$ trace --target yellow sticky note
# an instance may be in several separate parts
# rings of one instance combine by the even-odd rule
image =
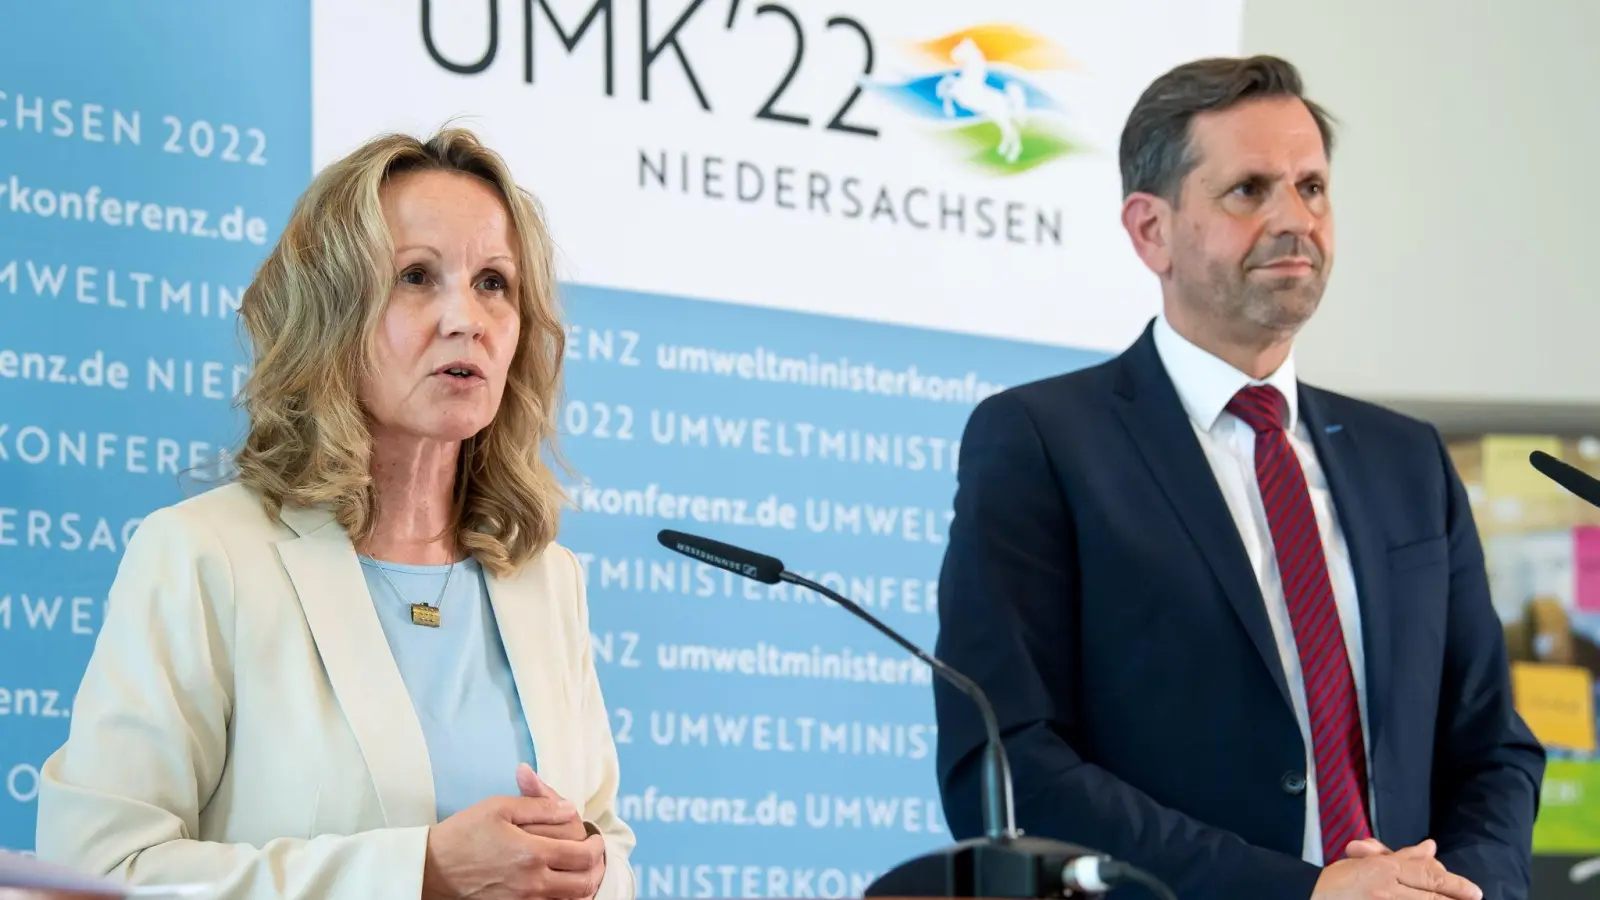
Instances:
[[[1541,743],[1582,751],[1594,751],[1596,747],[1596,725],[1592,674],[1585,667],[1524,662],[1515,662],[1511,670],[1515,706]]]
[[[1490,502],[1508,498],[1531,500],[1564,496],[1564,490],[1533,468],[1529,461],[1530,454],[1537,450],[1561,458],[1561,440],[1555,436],[1491,435],[1482,439],[1482,463],[1484,488]]]

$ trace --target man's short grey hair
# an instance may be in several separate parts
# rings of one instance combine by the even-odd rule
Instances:
[[[1124,198],[1134,193],[1149,193],[1177,204],[1183,180],[1200,162],[1191,144],[1191,122],[1201,112],[1225,110],[1251,100],[1275,97],[1292,97],[1303,101],[1318,125],[1326,152],[1331,159],[1333,144],[1333,119],[1326,110],[1304,96],[1301,75],[1292,64],[1275,56],[1259,55],[1246,58],[1207,58],[1183,64],[1160,76],[1142,93],[1129,116],[1121,136],[1119,156]]]

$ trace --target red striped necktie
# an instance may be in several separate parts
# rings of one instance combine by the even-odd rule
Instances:
[[[1319,530],[1302,467],[1285,433],[1287,406],[1281,392],[1269,385],[1247,387],[1239,391],[1226,408],[1255,431],[1255,470],[1300,660],[1309,714],[1325,866],[1344,857],[1348,841],[1371,837],[1366,806],[1367,769],[1358,702]]]

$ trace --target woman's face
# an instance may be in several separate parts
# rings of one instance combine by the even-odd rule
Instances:
[[[361,399],[373,422],[374,437],[401,436],[459,442],[489,426],[499,406],[520,334],[515,234],[508,210],[496,190],[475,177],[452,172],[422,171],[402,175],[386,184],[381,195],[383,214],[395,247],[396,278],[375,338],[373,375],[362,385]]]

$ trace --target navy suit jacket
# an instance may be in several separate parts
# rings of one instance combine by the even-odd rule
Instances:
[[[955,513],[940,583],[938,656],[979,683],[995,704],[1014,773],[1018,826],[1030,834],[1087,845],[1144,868],[1188,900],[1305,900],[1321,871],[1302,860],[1306,754],[1262,597],[1230,512],[1148,330],[1126,353],[1098,366],[1007,390],[977,405],[962,440]],[[1434,837],[1446,867],[1483,887],[1487,900],[1526,898],[1544,752],[1513,707],[1503,629],[1491,604],[1481,547],[1462,485],[1435,428],[1379,407],[1302,385],[1299,404],[1330,486],[1355,569],[1365,651],[1377,836],[1395,850]],[[947,819],[957,839],[981,835],[980,762],[985,733],[970,701],[937,682],[938,771]]]

